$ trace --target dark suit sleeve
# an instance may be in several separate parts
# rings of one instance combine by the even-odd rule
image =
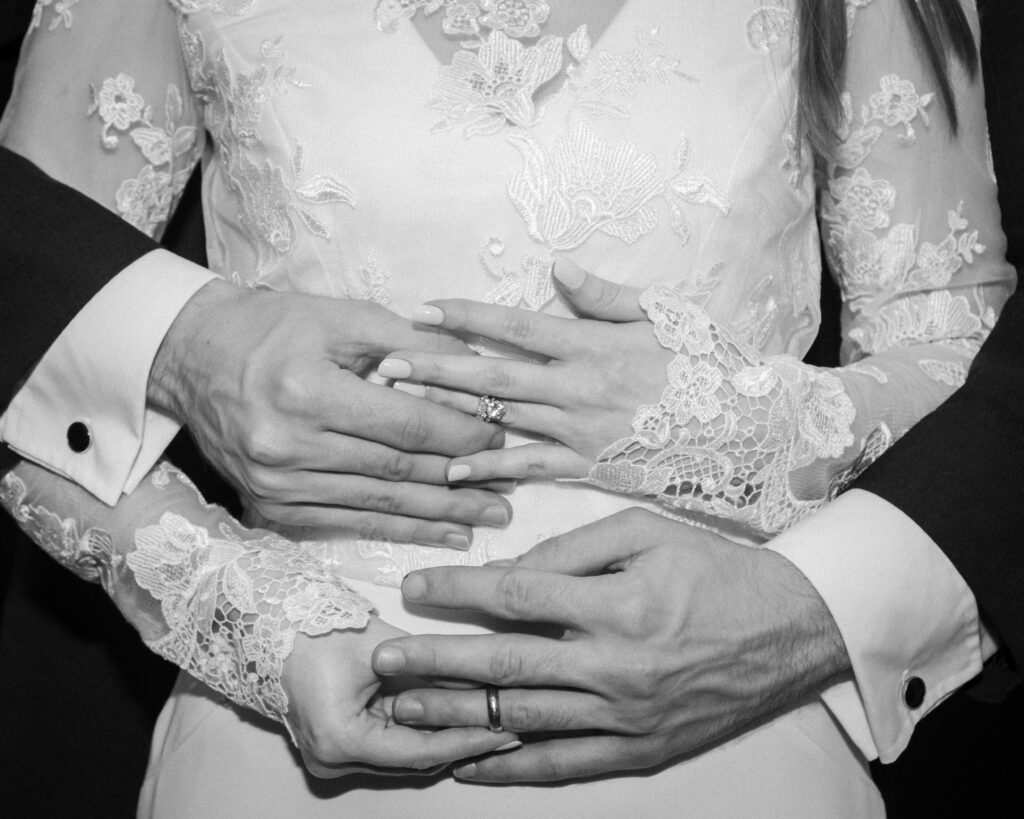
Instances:
[[[0,332],[2,339],[0,361],[0,410],[9,403],[18,385],[77,312],[119,271],[158,245],[112,213],[81,194],[53,180],[27,160],[0,147],[0,303]]]
[[[971,588],[986,619],[995,628],[1018,668],[1024,669],[1024,295],[1011,297],[994,331],[972,365],[966,385],[936,411],[921,422],[855,484],[888,500],[913,518],[946,553]],[[1017,1],[981,3],[982,52],[988,114],[1004,229],[1008,239],[1007,257],[1020,271],[1024,253],[1024,41],[1024,9]]]

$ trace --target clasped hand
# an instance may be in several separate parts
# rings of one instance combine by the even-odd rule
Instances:
[[[743,546],[644,510],[631,509],[544,542],[516,560],[479,568],[438,568],[413,572],[404,581],[403,594],[411,602],[446,609],[480,611],[511,622],[547,622],[564,630],[559,638],[510,633],[479,636],[409,635],[384,642],[373,654],[374,670],[383,675],[411,675],[500,686],[501,726],[525,737],[521,748],[466,764],[454,770],[457,776],[482,782],[550,781],[651,767],[725,737],[821,684],[848,663],[840,636],[823,602],[801,573],[778,553]],[[417,727],[488,725],[483,692],[437,688],[402,692],[392,705],[396,720]],[[530,739],[533,732],[551,732],[543,739]]]
[[[173,324],[159,352],[150,379],[150,400],[185,422],[203,453],[240,493],[247,506],[266,519],[289,525],[331,527],[365,539],[388,539],[468,549],[474,525],[504,526],[511,510],[504,498],[484,487],[454,489],[445,484],[447,458],[502,445],[501,430],[464,415],[363,379],[395,344],[454,355],[467,352],[463,343],[433,328],[417,327],[375,303],[277,292],[244,291],[215,280],[200,290]]]
[[[547,443],[534,443],[454,458],[448,469],[449,480],[474,482],[498,478],[585,478],[603,450],[630,433],[638,406],[658,402],[666,385],[666,370],[674,354],[660,345],[638,301],[640,292],[587,274],[570,262],[559,259],[554,278],[569,303],[585,318],[565,319],[523,310],[454,299],[431,302],[414,313],[413,320],[462,335],[483,336],[542,359],[542,363],[506,358],[455,355],[420,349],[398,349],[383,362],[378,371],[384,377],[428,384],[427,398],[472,416],[482,393],[499,397],[506,407],[502,425],[552,440]]]

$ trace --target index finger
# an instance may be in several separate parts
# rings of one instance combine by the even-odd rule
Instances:
[[[457,411],[389,387],[365,381],[340,368],[322,406],[322,422],[326,430],[378,443],[408,452],[426,452],[451,456],[464,455],[502,446],[505,432],[497,425],[487,424]]]
[[[403,597],[412,603],[446,609],[469,610],[485,613],[504,620],[548,623],[573,629],[595,616],[593,601],[600,601],[600,596],[586,595],[584,587],[589,579],[527,569],[485,566],[481,567],[439,567],[415,571],[406,576],[402,585]]]
[[[447,299],[432,301],[413,310],[412,320],[419,323],[444,327],[449,331],[472,333],[527,351],[541,354],[550,358],[563,359],[575,352],[589,349],[591,345],[581,337],[579,319],[561,318],[518,308],[513,308],[461,299]]]

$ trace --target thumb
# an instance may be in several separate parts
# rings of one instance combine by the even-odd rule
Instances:
[[[580,577],[605,573],[610,567],[624,562],[639,552],[636,529],[628,513],[619,513],[541,542],[512,562],[515,567],[563,574]],[[499,566],[506,561],[495,561]]]
[[[562,294],[576,311],[585,316],[602,320],[620,322],[643,320],[646,316],[639,305],[639,289],[613,283],[586,271],[568,259],[560,258],[556,261],[552,274]]]

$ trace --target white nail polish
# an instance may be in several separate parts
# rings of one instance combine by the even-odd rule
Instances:
[[[441,325],[444,321],[444,312],[435,306],[427,305],[422,305],[412,310],[412,321],[416,323],[431,325]]]
[[[380,363],[377,371],[380,376],[387,379],[398,380],[409,378],[411,375],[411,366],[408,362],[401,359],[393,358],[388,358]]]
[[[495,752],[500,752],[512,750],[521,747],[523,743],[519,740],[515,740],[507,743],[495,749]]]
[[[449,467],[447,474],[447,480],[450,482],[458,482],[466,480],[471,474],[471,469],[468,465],[460,464]]]
[[[586,277],[585,271],[573,263],[566,260],[559,260],[555,265],[552,275],[568,290],[577,290],[584,284]]]

